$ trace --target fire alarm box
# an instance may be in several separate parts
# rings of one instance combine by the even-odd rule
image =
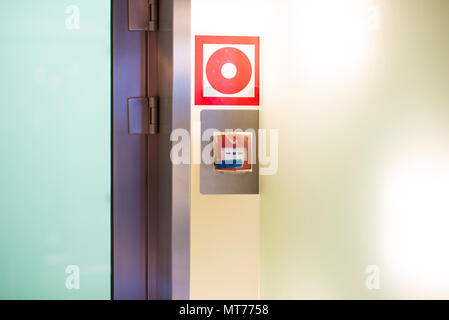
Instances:
[[[257,160],[258,150],[257,135],[259,128],[259,110],[221,110],[202,110],[200,115],[201,123],[201,155],[202,159],[200,167],[200,192],[205,195],[210,194],[259,194],[259,165]]]
[[[215,132],[213,139],[213,157],[214,161],[213,166],[213,170],[217,172],[230,173],[239,173],[252,172],[252,162],[253,157],[252,150],[252,133],[242,132],[225,133],[221,132]]]

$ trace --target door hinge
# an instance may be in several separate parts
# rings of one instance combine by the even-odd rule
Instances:
[[[158,0],[148,0],[149,6],[149,31],[157,31],[158,29]]]
[[[129,134],[157,134],[159,131],[159,101],[158,97],[138,97],[134,98],[128,98],[128,118]]]
[[[150,97],[148,98],[149,104],[149,134],[156,134],[160,131],[159,130],[159,101],[158,97]]]
[[[128,26],[130,31],[158,31],[158,18],[159,14],[158,9],[158,0],[128,0]]]
[[[149,69],[157,57],[152,49],[155,45],[154,38],[155,34],[151,35],[147,33],[158,29],[158,0],[128,0],[128,26],[130,31],[142,31],[147,32],[146,36],[146,53],[147,58],[146,65],[146,78],[147,94],[154,93],[154,88],[151,87],[150,74],[158,74]],[[128,98],[129,134],[157,134],[159,130],[159,107],[158,98],[153,96],[146,96],[148,97]]]

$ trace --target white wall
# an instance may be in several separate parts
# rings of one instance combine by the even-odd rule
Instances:
[[[260,214],[259,230],[259,197],[229,197],[205,198],[192,190],[192,298],[248,297],[277,298],[297,299],[306,298],[449,298],[449,259],[446,252],[449,205],[449,89],[449,43],[446,38],[449,27],[449,2],[444,0],[284,0],[280,1],[232,0],[192,0],[192,33],[257,34],[261,36],[261,128],[279,129],[279,170],[276,175],[261,177]],[[366,268],[371,265],[378,267],[380,272],[380,290],[368,290]],[[191,185],[198,189],[198,170],[194,166]],[[192,122],[199,119],[198,107],[192,107]],[[249,209],[240,212],[236,203]],[[194,148],[198,140],[192,138]]]
[[[192,164],[191,176],[191,299],[255,299],[259,297],[260,243],[259,205],[260,199],[259,195],[202,195],[200,191],[199,178],[200,174],[199,165]],[[259,5],[267,2],[259,1],[257,6],[255,1],[250,2],[233,0],[229,1],[203,0],[192,0],[192,50],[194,46],[194,35],[241,35],[258,34],[265,26],[264,18],[269,14],[266,5]],[[192,158],[196,164],[200,158],[200,140],[199,123],[201,110],[215,108],[211,107],[193,106],[193,99],[194,95],[192,86]],[[236,109],[258,109],[254,107],[232,107]],[[192,51],[192,70],[194,70],[194,55]],[[260,11],[259,15],[252,14],[256,11]],[[192,71],[192,84],[194,82]]]

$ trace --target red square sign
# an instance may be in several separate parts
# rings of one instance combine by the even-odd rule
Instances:
[[[259,37],[235,36],[195,36],[195,105],[258,106],[260,101],[259,94]]]

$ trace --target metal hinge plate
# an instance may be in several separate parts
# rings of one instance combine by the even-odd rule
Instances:
[[[139,97],[135,98],[128,98],[128,116],[129,134],[157,134],[159,131],[159,123],[158,119],[159,115],[159,101],[158,97]]]
[[[158,0],[128,0],[128,26],[130,31],[158,31]]]

